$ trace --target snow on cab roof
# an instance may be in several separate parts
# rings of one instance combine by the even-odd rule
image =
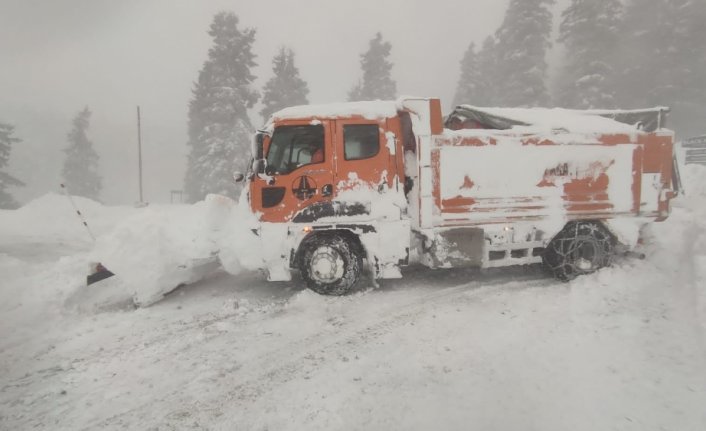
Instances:
[[[272,118],[276,120],[307,118],[328,118],[347,117],[358,115],[367,119],[377,119],[393,117],[397,114],[397,102],[393,101],[363,101],[359,102],[352,102],[325,104],[296,106],[283,109],[273,114]]]
[[[471,119],[491,128],[503,130],[511,129],[515,131],[533,131],[538,129],[551,130],[563,130],[574,133],[633,133],[639,130],[645,130],[645,125],[649,122],[650,126],[647,130],[663,126],[660,121],[664,113],[669,112],[668,108],[657,108],[642,110],[574,110],[558,108],[495,108],[477,107],[469,105],[460,105],[447,117],[447,124],[454,119],[461,122]]]

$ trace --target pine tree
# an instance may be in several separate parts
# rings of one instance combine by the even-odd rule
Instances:
[[[256,66],[252,49],[256,31],[250,27],[240,31],[238,17],[230,12],[220,12],[214,16],[209,33],[214,41],[192,91],[193,95],[189,105],[189,137],[188,144],[190,148],[184,187],[189,201],[194,202],[203,199],[207,193],[215,193],[235,197],[238,189],[232,179],[233,170],[242,170],[249,157],[249,145],[252,128],[247,112],[257,102],[259,95],[251,86],[255,78],[250,69]]]
[[[489,106],[493,104],[494,94],[492,82],[493,73],[495,66],[495,41],[493,37],[489,36],[485,40],[481,49],[476,51],[474,42],[470,44],[461,62],[461,73],[454,98],[454,107],[463,104],[469,104],[477,106]]]
[[[378,32],[374,38],[370,41],[368,51],[361,55],[361,68],[363,72],[362,80],[350,90],[348,97],[349,101],[374,100],[387,100],[396,98],[396,83],[391,77],[391,71],[393,64],[388,60],[391,50],[391,43],[383,41],[381,33]]]
[[[14,127],[0,122],[0,169],[3,169],[7,167],[13,145],[21,142],[22,140],[13,136],[14,131]],[[14,209],[18,207],[18,204],[7,189],[11,187],[23,186],[24,184],[19,180],[5,172],[0,170],[0,209]]]
[[[672,51],[673,59],[679,67],[675,67],[674,74],[679,80],[672,96],[673,116],[672,126],[684,137],[706,134],[706,127],[703,123],[706,116],[706,44],[706,2],[702,0],[674,0],[676,26],[674,32],[675,41],[672,45]]]
[[[99,157],[93,147],[93,143],[88,138],[86,132],[90,125],[91,112],[87,106],[72,120],[72,128],[67,136],[68,146],[64,151],[66,155],[62,172],[64,183],[71,194],[97,200],[102,187],[102,179],[98,173],[98,167]]]
[[[672,108],[671,127],[683,136],[691,134],[704,134],[703,119],[706,115],[706,50],[703,41],[706,36],[706,3],[702,0],[633,0],[627,4],[625,26],[627,35],[621,57],[623,67],[621,100],[628,107],[668,106]]]
[[[673,0],[633,0],[627,3],[624,25],[626,35],[621,53],[623,67],[621,81],[621,102],[630,107],[643,107],[666,104],[675,84],[674,75],[678,73],[672,60],[670,51],[676,52],[674,33],[677,25]]]
[[[560,71],[557,99],[559,105],[569,108],[606,108],[615,107],[617,103],[616,96],[618,87],[617,72],[615,68],[617,49],[620,42],[622,3],[618,0],[572,0],[571,4],[562,14],[562,21],[560,27],[559,41],[565,45],[564,67]]]
[[[285,107],[306,104],[308,103],[307,97],[309,90],[306,82],[300,78],[298,69],[294,64],[294,55],[293,50],[283,47],[279,51],[278,55],[273,60],[273,68],[274,76],[265,84],[262,101],[264,106],[260,112],[266,122],[271,114]]]
[[[549,104],[549,97],[546,85],[547,65],[546,54],[551,45],[550,38],[552,27],[552,14],[550,8],[555,0],[510,0],[504,20],[495,35],[496,42],[495,53],[497,61],[492,85],[497,93],[496,103],[501,106],[545,106]]]
[[[484,94],[483,88],[484,77],[481,72],[479,61],[479,55],[476,51],[474,43],[471,43],[467,49],[461,62],[461,72],[454,97],[453,102],[454,106],[465,104],[471,104],[479,106],[483,104]]]

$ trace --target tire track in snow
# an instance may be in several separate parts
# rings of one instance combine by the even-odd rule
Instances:
[[[125,425],[124,420],[141,424],[151,423],[176,425],[194,421],[197,417],[204,420],[218,416],[237,404],[247,410],[248,403],[253,403],[277,387],[297,379],[303,379],[308,372],[316,369],[316,364],[312,365],[310,359],[317,355],[327,355],[338,352],[343,349],[349,351],[368,344],[400,327],[412,322],[438,305],[464,294],[471,293],[473,297],[480,297],[487,292],[516,288],[523,289],[547,285],[548,279],[535,276],[518,277],[473,281],[419,295],[403,303],[395,302],[375,310],[376,320],[344,324],[318,332],[279,346],[249,359],[227,377],[227,382],[217,382],[218,387],[229,387],[228,382],[235,382],[226,392],[219,392],[205,400],[194,400],[189,394],[204,392],[198,390],[204,383],[198,379],[177,390],[167,394],[159,400],[112,416],[96,423],[90,424],[86,429],[120,424]],[[154,411],[170,411],[158,420],[154,421]],[[187,345],[188,349],[199,349],[200,343]],[[417,293],[419,288],[410,287],[409,291]],[[379,292],[391,294],[402,292],[398,290],[391,292]],[[163,408],[153,408],[161,403]],[[367,294],[363,299],[370,299]],[[360,298],[355,302],[360,305]],[[169,409],[176,405],[181,407]],[[244,381],[237,381],[244,377]]]

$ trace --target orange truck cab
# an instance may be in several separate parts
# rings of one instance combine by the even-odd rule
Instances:
[[[291,280],[291,270],[299,270],[308,287],[322,294],[344,294],[353,290],[366,267],[375,279],[401,277],[400,267],[413,260],[432,268],[491,267],[544,263],[558,279],[568,280],[608,265],[615,253],[634,248],[640,228],[649,221],[663,220],[669,215],[669,200],[676,195],[677,184],[673,179],[673,132],[662,127],[665,108],[636,111],[576,111],[556,109],[495,109],[461,105],[443,119],[439,99],[406,98],[395,101],[358,102],[293,107],[278,111],[253,139],[253,163],[246,177],[249,203],[259,222],[257,232],[265,253],[263,264],[270,280]]]

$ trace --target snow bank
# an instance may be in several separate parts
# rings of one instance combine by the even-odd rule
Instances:
[[[16,210],[0,210],[0,237],[3,247],[0,251],[9,250],[21,258],[25,255],[38,262],[46,253],[49,271],[64,273],[71,278],[59,289],[66,300],[65,305],[72,309],[89,310],[113,309],[117,306],[122,307],[127,299],[139,305],[148,305],[157,301],[167,293],[180,285],[196,282],[218,269],[221,261],[226,270],[233,274],[262,267],[260,242],[251,230],[256,220],[245,199],[240,205],[226,197],[211,194],[203,201],[193,205],[159,205],[140,208],[126,207],[109,207],[83,197],[73,197],[74,203],[83,215],[96,239],[94,243],[67,197],[59,194],[49,193]],[[88,287],[84,285],[86,276],[98,261],[116,275]],[[12,270],[26,266],[17,266],[20,258],[0,254],[0,272],[7,274]],[[55,255],[71,257],[73,264],[58,265]]]
[[[687,207],[698,210],[697,200],[706,200],[706,166],[690,164],[692,165],[680,166],[680,173],[682,178],[684,189],[684,196],[680,197],[678,201],[680,204],[685,203]]]
[[[695,309],[704,330],[706,330],[706,166],[690,165],[681,168],[682,179],[685,192],[673,201],[672,212],[669,218],[666,222],[650,224],[647,233],[652,236],[651,245],[647,253],[648,259],[658,266],[663,266],[666,272],[671,269],[678,268],[678,276],[689,291],[684,293],[690,297],[690,307]]]
[[[685,191],[685,195],[679,199],[677,205],[685,207],[691,214],[691,218],[696,226],[687,235],[688,242],[694,257],[693,267],[701,287],[702,300],[701,304],[703,308],[704,314],[706,314],[706,166],[694,165],[688,165],[683,172],[683,176]]]
[[[89,235],[68,198],[64,195],[53,193],[49,193],[30,202],[16,210],[0,210],[0,235],[7,236],[16,236],[40,238],[45,241],[77,240],[87,242],[92,241]],[[98,235],[109,230],[122,218],[136,211],[133,207],[106,207],[99,203],[83,197],[74,196],[73,200],[79,210],[83,215],[94,235]]]

